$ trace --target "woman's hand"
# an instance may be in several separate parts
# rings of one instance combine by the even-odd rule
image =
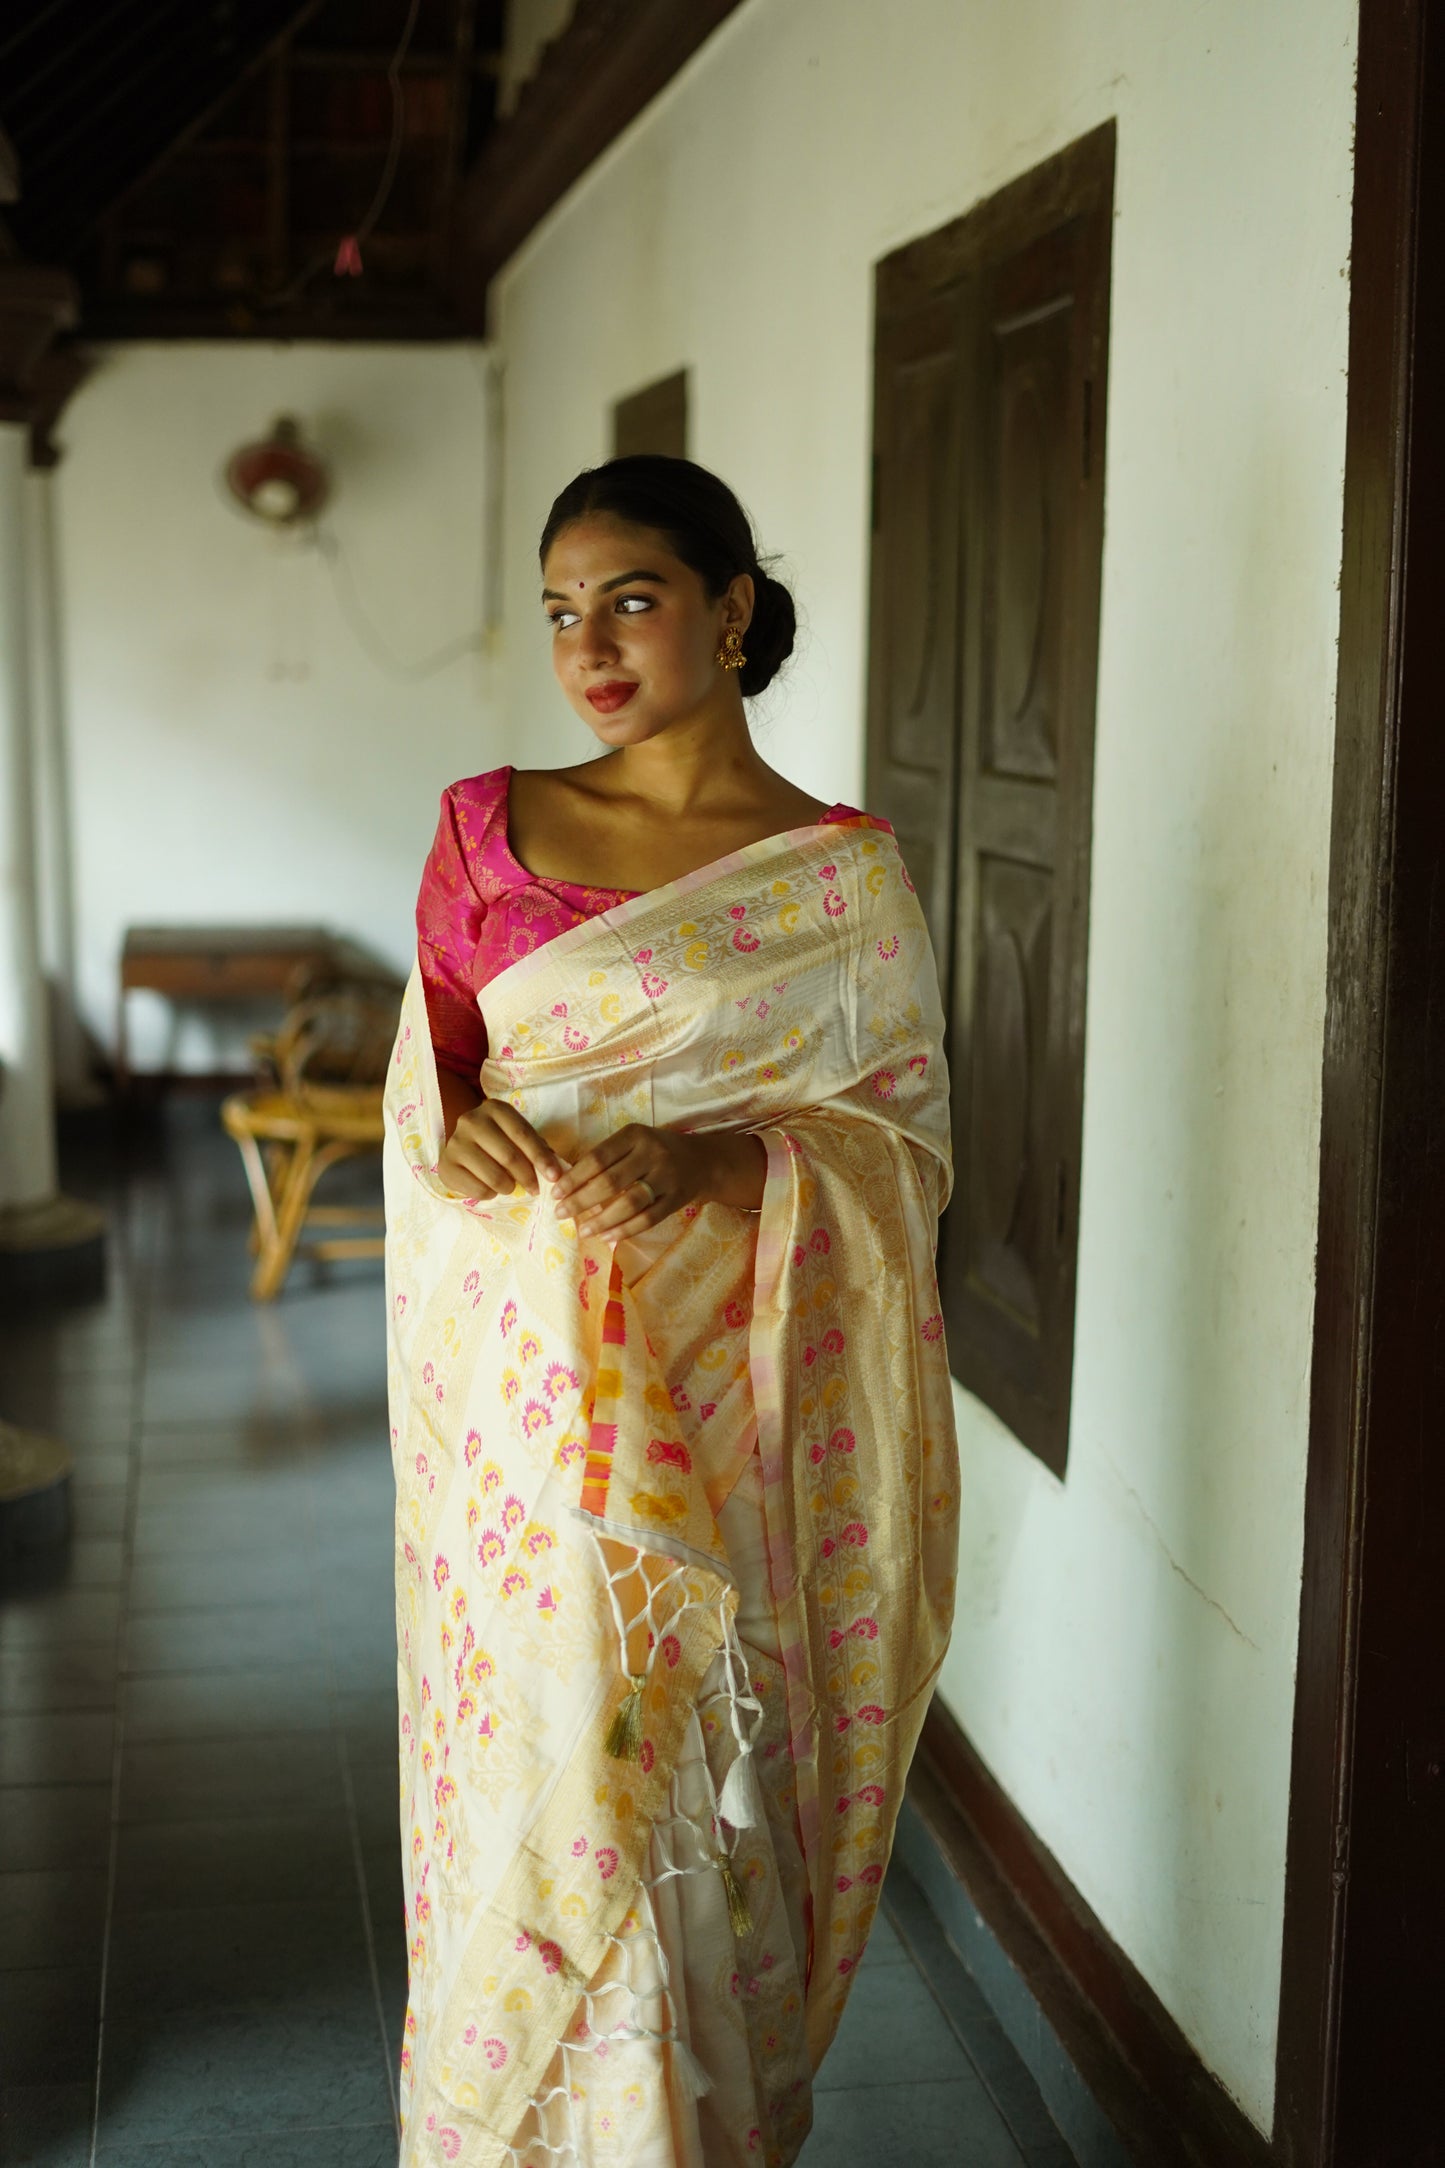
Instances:
[[[565,1175],[553,1181],[552,1200],[560,1217],[575,1219],[579,1236],[603,1235],[613,1243],[655,1226],[691,1202],[715,1201],[755,1210],[761,1202],[766,1164],[766,1149],[757,1137],[709,1133],[694,1134],[633,1123],[625,1126],[579,1158]]]
[[[541,1180],[554,1181],[564,1170],[556,1154],[519,1112],[505,1102],[484,1100],[458,1115],[436,1169],[441,1180],[455,1193],[481,1202],[512,1193],[516,1186],[537,1195]]]

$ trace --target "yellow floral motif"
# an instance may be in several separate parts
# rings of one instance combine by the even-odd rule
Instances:
[[[642,1491],[632,1493],[630,1502],[633,1512],[640,1518],[655,1525],[666,1526],[686,1521],[688,1513],[688,1501],[680,1492],[663,1495]]]

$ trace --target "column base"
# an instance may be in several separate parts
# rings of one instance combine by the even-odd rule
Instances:
[[[0,1561],[65,1542],[70,1532],[70,1479],[72,1464],[68,1448],[58,1439],[0,1422]]]
[[[61,1195],[27,1205],[0,1207],[0,1304],[63,1304],[98,1299],[105,1293],[105,1214],[84,1201]]]

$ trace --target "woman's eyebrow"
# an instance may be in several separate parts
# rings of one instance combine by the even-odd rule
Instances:
[[[654,571],[639,568],[615,576],[599,584],[597,592],[607,593],[621,586],[637,581],[651,581],[657,584],[668,584],[664,576]],[[567,601],[568,597],[558,591],[544,588],[540,597],[544,601],[551,599]]]

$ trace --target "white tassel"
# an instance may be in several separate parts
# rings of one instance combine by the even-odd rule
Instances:
[[[678,2093],[683,2099],[695,2102],[713,2090],[712,2082],[685,2041],[678,2035],[671,2040],[673,2077]]]
[[[761,1801],[751,1745],[744,1744],[735,1758],[728,1772],[718,1800],[718,1815],[735,1829],[756,1827],[761,1819]]]

